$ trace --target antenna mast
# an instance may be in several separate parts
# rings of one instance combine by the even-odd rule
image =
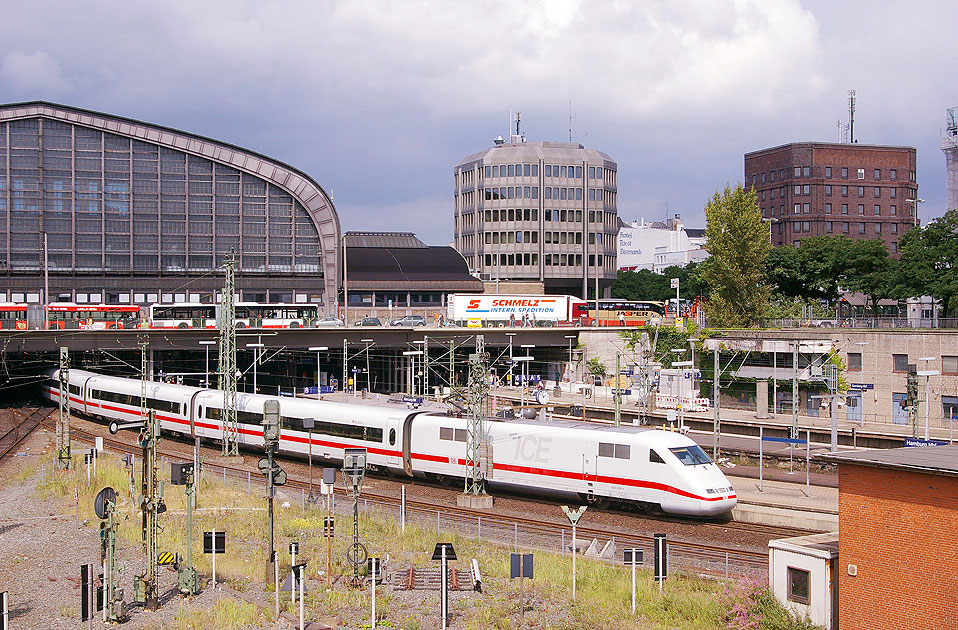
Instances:
[[[568,142],[573,142],[573,123],[574,117],[572,107],[572,101],[570,98],[569,103],[569,119],[568,138]]]
[[[848,97],[849,125],[849,142],[853,144],[856,143],[854,132],[854,121],[856,97],[856,91],[853,89],[847,91]]]

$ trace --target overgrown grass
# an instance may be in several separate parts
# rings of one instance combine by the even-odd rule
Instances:
[[[733,586],[672,572],[661,595],[648,570],[637,572],[637,613],[631,613],[631,571],[581,556],[577,561],[577,600],[571,603],[571,565],[568,555],[535,551],[535,580],[524,582],[525,613],[521,615],[518,582],[509,579],[509,550],[446,530],[441,537],[455,546],[461,567],[476,557],[484,574],[483,594],[454,593],[451,600],[457,627],[479,630],[522,627],[567,629],[592,628],[642,628],[805,630],[814,626],[794,619],[764,587],[753,583]],[[210,556],[202,554],[202,531],[214,528],[227,531],[227,554],[217,557],[217,580],[262,595],[264,603],[272,602],[272,594],[263,592],[267,552],[265,503],[262,486],[253,486],[251,496],[243,484],[223,486],[216,476],[202,484],[194,517],[193,560],[202,576],[210,576]],[[326,568],[326,541],[322,536],[324,510],[304,509],[291,497],[292,507],[281,508],[282,498],[276,501],[275,542],[282,562],[281,581],[289,571],[288,541],[298,540],[302,556],[308,559],[312,590],[307,597],[308,616],[344,628],[369,627],[369,588],[353,590],[345,586],[353,571],[344,556],[351,539],[351,517],[338,513],[331,565],[334,586],[328,590],[319,572]],[[119,535],[126,545],[140,545],[140,520],[130,496],[129,473],[114,455],[101,458],[95,479],[87,485],[85,468],[49,475],[40,492],[72,504],[74,486],[80,495],[80,517],[94,523],[93,496],[107,484],[118,490]],[[435,528],[408,522],[404,534],[396,521],[373,508],[360,516],[360,534],[372,555],[391,557],[386,571],[402,567],[436,567],[430,556],[438,539]],[[377,619],[386,626],[412,630],[433,625],[421,619],[436,617],[438,592],[418,592],[400,597],[386,585],[377,591]],[[261,622],[254,606],[224,602],[204,613],[184,613],[177,617],[177,628],[221,627],[238,628]],[[171,551],[185,557],[186,541],[185,493],[182,487],[166,485],[167,513],[160,516],[159,551]],[[296,611],[286,594],[281,595],[284,609]],[[168,481],[168,467],[160,475]]]
[[[239,630],[251,627],[260,627],[266,622],[266,618],[255,605],[236,599],[225,597],[220,599],[211,607],[205,610],[187,609],[182,607],[177,613],[172,626],[173,630],[205,630],[211,628],[215,628],[223,630]]]

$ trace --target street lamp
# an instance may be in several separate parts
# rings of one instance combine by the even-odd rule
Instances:
[[[253,374],[253,393],[256,394],[258,390],[257,383],[257,368],[260,357],[260,353],[265,344],[261,343],[250,343],[245,346],[252,349],[254,353]]]
[[[367,383],[367,391],[371,392],[371,382],[369,355],[369,344],[373,343],[373,339],[361,339],[360,341],[366,344],[365,349],[366,361]]]
[[[940,375],[940,370],[923,370],[917,372],[917,376],[924,376],[926,381],[925,419],[924,440],[929,441],[929,422],[930,400],[930,377]],[[917,360],[928,362],[936,360],[936,357],[921,357]]]
[[[514,361],[513,352],[513,338],[516,333],[505,333],[509,340],[509,358],[510,362],[509,367],[509,376],[508,385],[511,387],[513,384],[513,365]]]
[[[769,233],[769,241],[772,245],[772,223],[778,223],[779,219],[772,217],[762,217],[762,221],[768,223]]]
[[[577,335],[566,335],[565,338],[569,340],[569,363],[570,385],[570,392],[572,391],[573,373],[573,348],[572,346],[573,340],[577,339]]]
[[[910,198],[905,201],[913,205],[914,223],[915,226],[918,226],[918,204],[924,203],[926,201],[921,198]]]
[[[329,348],[325,346],[313,346],[308,348],[309,351],[317,352],[316,376],[317,388],[317,399],[320,399],[321,389],[320,352],[327,351]]]
[[[205,346],[205,374],[204,387],[209,389],[210,385],[209,364],[209,350],[211,345],[217,344],[217,341],[207,340],[197,342],[201,345]]]

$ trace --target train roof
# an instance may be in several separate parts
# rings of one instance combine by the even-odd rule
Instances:
[[[506,425],[518,425],[542,428],[573,428],[581,430],[593,430],[606,433],[633,434],[657,430],[651,427],[645,427],[630,425],[614,426],[581,421],[558,419],[560,420],[520,419],[486,418],[487,422]]]

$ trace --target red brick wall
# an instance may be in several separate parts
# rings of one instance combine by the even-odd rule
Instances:
[[[839,517],[840,521],[839,562],[839,626],[842,630],[881,629],[909,630],[958,628],[958,478],[840,463],[839,468]],[[849,564],[857,565],[857,577],[848,575]]]

